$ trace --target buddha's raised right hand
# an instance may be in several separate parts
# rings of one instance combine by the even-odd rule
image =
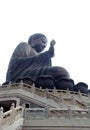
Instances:
[[[54,46],[56,42],[54,41],[56,40],[52,40],[50,43],[49,53],[51,57],[54,57]]]

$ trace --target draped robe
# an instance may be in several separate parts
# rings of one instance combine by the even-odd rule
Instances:
[[[67,70],[62,67],[53,66],[52,68],[51,59],[50,52],[48,51],[41,53],[38,54],[35,50],[35,49],[31,47],[28,43],[23,43],[25,42],[21,43],[17,46],[12,55],[8,68],[6,78],[6,82],[13,81],[11,82],[16,82],[18,79],[23,78],[27,78],[27,77],[32,79],[34,82],[39,76],[44,75],[49,75],[54,77],[55,78],[69,77],[69,72],[68,74]]]
[[[7,83],[9,81],[17,82],[16,81],[17,79],[26,77],[33,78],[31,79],[36,80],[37,77],[44,74],[44,75],[47,74],[48,70],[51,66],[51,58],[48,51],[44,52],[45,53],[37,54],[37,53],[29,44],[25,43],[20,43],[16,48],[11,58],[8,68],[6,78]]]

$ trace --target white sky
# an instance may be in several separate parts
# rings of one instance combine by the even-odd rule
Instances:
[[[53,65],[62,66],[66,68],[69,72],[71,76],[71,77],[75,82],[76,83],[81,81],[86,82],[89,86],[90,89],[90,61],[89,63],[90,49],[89,45],[90,43],[90,0],[0,0],[0,47],[1,45],[0,54],[0,81],[1,85],[5,81],[6,73],[10,57],[11,57],[13,51],[18,44],[23,41],[27,42],[29,36],[36,32],[43,33],[47,36],[49,42],[53,39],[57,40],[56,41],[55,50],[55,56],[53,59]]]

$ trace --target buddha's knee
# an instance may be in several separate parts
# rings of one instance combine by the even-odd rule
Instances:
[[[56,89],[60,89],[65,90],[69,89],[70,91],[74,91],[74,81],[72,79],[64,77],[65,78],[61,78],[56,81]]]
[[[70,76],[68,72],[65,68],[61,67],[53,67],[53,73],[54,71],[53,75],[55,78],[59,78],[66,77],[70,78]]]

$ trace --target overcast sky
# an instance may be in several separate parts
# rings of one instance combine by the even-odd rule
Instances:
[[[69,72],[71,76],[71,77],[75,82],[75,84],[82,81],[82,82],[86,82],[89,86],[90,89],[90,63],[89,59],[90,53],[90,46],[89,48],[90,40],[90,0],[0,0],[0,47],[1,45],[0,52],[0,81],[1,85],[5,81],[6,73],[9,61],[12,54],[12,53],[17,45],[21,42],[27,42],[29,36],[33,34],[34,33],[42,33],[46,35],[48,39],[48,45],[47,49],[48,49],[50,41],[53,39],[57,40],[56,41],[55,50],[55,56],[52,60],[53,66],[55,65],[65,67]]]

